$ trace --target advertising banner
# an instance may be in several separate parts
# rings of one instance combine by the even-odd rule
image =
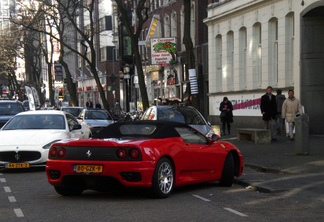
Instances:
[[[233,106],[233,115],[236,116],[262,116],[261,113],[260,106],[261,100],[261,96],[265,94],[263,93],[253,93],[249,94],[245,94],[229,95],[225,95],[232,104]],[[216,96],[211,98],[211,100],[212,100],[210,104],[213,111],[213,115],[219,115],[220,113],[219,109],[220,105],[220,104],[223,100],[224,96]]]
[[[54,63],[55,73],[55,80],[58,81],[62,81],[63,79],[63,68],[61,64],[59,62],[55,61]]]
[[[59,107],[58,106],[59,102],[59,87],[56,87],[55,90],[54,98],[55,102],[55,106]]]
[[[198,85],[196,71],[195,69],[189,69],[189,78],[190,84],[191,94],[198,94]]]
[[[153,38],[155,39],[151,39],[151,58],[152,64],[156,64],[163,65],[171,64],[171,65],[176,63],[176,38]]]
[[[34,98],[35,105],[40,105],[40,102],[37,91],[34,87],[31,87]]]
[[[26,93],[28,98],[30,110],[34,110],[36,109],[35,106],[34,100],[33,93],[31,88],[27,86],[25,86]]]

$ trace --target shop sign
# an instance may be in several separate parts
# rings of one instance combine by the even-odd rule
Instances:
[[[148,65],[150,66],[145,66],[143,70],[143,71],[148,73],[149,72],[159,71],[160,70],[160,66],[158,65]]]
[[[63,70],[62,66],[59,62],[55,61],[54,63],[55,75],[55,80],[58,81],[62,81],[63,79]]]
[[[156,81],[159,80],[159,72],[155,71],[157,72],[152,72],[151,75],[152,78],[151,79],[152,81]]]
[[[155,39],[151,39],[151,58],[152,64],[158,64],[162,65],[167,64],[175,64],[176,62],[176,38],[153,38]]]

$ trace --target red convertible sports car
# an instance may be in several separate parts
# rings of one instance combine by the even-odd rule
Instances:
[[[49,183],[53,185],[58,194],[67,196],[81,194],[83,190],[90,189],[101,191],[108,188],[113,181],[125,186],[150,188],[153,196],[157,198],[164,198],[169,196],[174,187],[190,184],[211,181],[219,181],[222,186],[229,186],[233,184],[234,176],[239,177],[243,171],[243,157],[239,150],[231,143],[219,141],[216,135],[209,139],[199,132],[186,124],[173,122],[155,121],[137,121],[133,122],[115,123],[110,125],[91,139],[71,139],[58,142],[52,145],[49,152],[49,158],[46,165],[46,170]]]

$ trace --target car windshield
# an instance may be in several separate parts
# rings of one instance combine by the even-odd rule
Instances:
[[[122,135],[140,135],[147,136],[153,134],[156,129],[156,126],[154,125],[135,125],[132,124],[128,125],[121,125],[120,127],[120,131]]]
[[[62,115],[18,115],[11,119],[9,123],[1,130],[23,130],[42,129],[65,129],[65,125],[64,116]]]
[[[173,107],[171,108],[163,109],[158,109],[158,120],[165,120],[172,121],[189,124],[190,125],[204,125],[206,124],[202,117],[201,116],[196,110],[192,108],[187,108]]]
[[[62,108],[62,112],[63,111],[67,112],[73,115],[74,116],[78,116],[82,110],[81,108],[74,108],[64,107],[66,108]]]
[[[98,119],[105,120],[110,119],[108,115],[105,111],[99,110],[88,110],[85,114],[85,119]]]
[[[20,112],[24,111],[22,106],[18,103],[0,103],[0,115],[15,115]]]

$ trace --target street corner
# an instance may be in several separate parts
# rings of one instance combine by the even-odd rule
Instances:
[[[252,190],[263,193],[276,193],[283,192],[288,190],[288,188],[282,185],[280,182],[286,175],[279,172],[273,169],[270,169],[263,171],[258,170],[247,167],[245,167],[244,172],[239,178],[235,178],[234,183],[242,186],[247,190]]]

